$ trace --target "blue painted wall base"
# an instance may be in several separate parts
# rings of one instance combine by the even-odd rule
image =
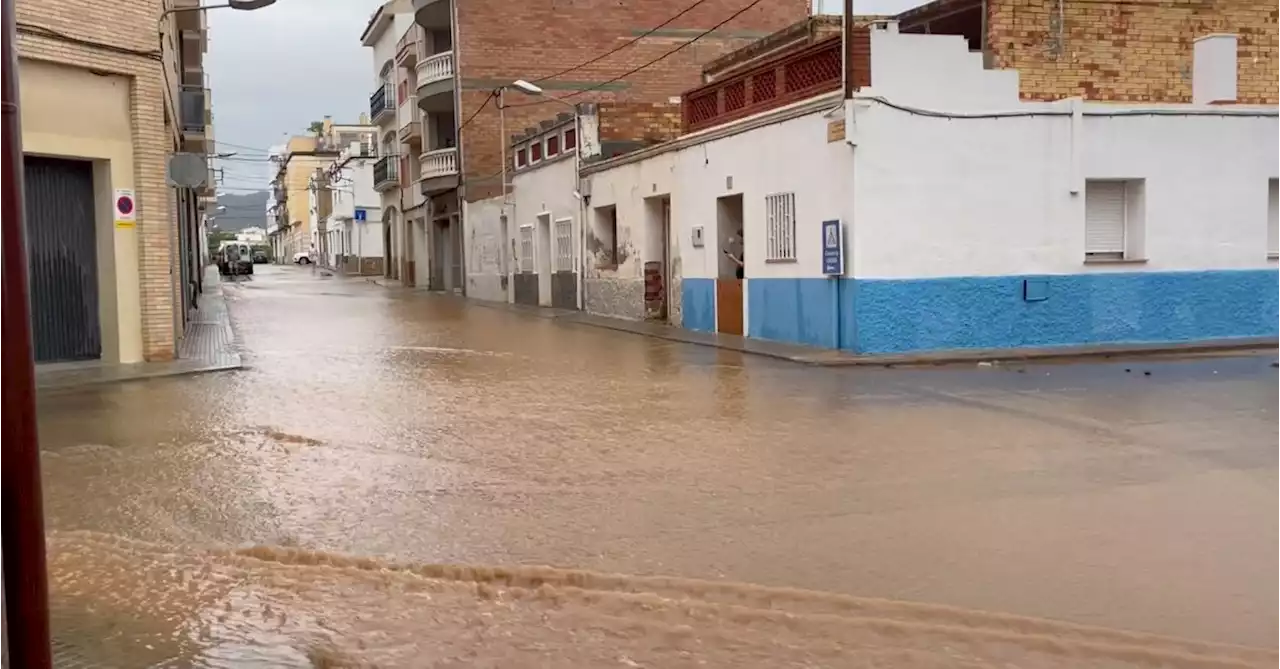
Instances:
[[[683,278],[681,282],[681,318],[683,327],[692,330],[708,332],[714,332],[716,325],[715,296],[715,280],[703,278]]]
[[[748,279],[748,336],[873,354],[919,352],[973,348],[992,349],[1108,344],[1169,343],[1244,337],[1274,337],[1280,334],[1280,277],[1275,270],[1185,272],[1148,272],[891,280],[869,279]],[[714,280],[692,291],[685,279],[686,328],[714,330]],[[694,319],[689,317],[691,291],[700,302]]]

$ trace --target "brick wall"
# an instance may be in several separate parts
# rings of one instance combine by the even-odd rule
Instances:
[[[1239,35],[1239,102],[1276,104],[1278,100],[1277,37],[1277,4],[1252,0],[1144,0],[1064,2],[1062,31],[1057,30],[1057,2],[1053,0],[993,0],[988,6],[988,39],[995,67],[1019,70],[1023,98],[1048,100],[1080,95],[1092,100],[1138,102],[1191,102],[1193,39],[1210,33],[1223,32]]]
[[[465,121],[479,108],[495,87],[519,78],[535,80],[589,60],[638,36],[690,6],[689,0],[650,0],[622,3],[615,0],[529,0],[515,5],[507,0],[477,0],[457,4],[457,40],[455,46],[462,87],[459,122]],[[657,64],[598,91],[582,94],[573,93],[614,77],[654,59],[724,20],[747,4],[742,0],[709,0],[660,31],[603,60],[541,84],[548,94],[574,102],[612,100],[635,102],[664,102],[699,84],[702,66],[719,56],[807,17],[810,0],[767,0],[738,17],[718,31]],[[497,110],[492,102],[461,132],[467,200],[474,201],[498,194],[502,139]],[[512,134],[564,110],[557,103],[529,104],[536,101],[511,91],[507,92],[507,133]]]
[[[607,101],[599,104],[599,132],[601,142],[624,141],[636,141],[645,144],[653,144],[672,139],[681,134],[681,105],[664,101],[660,102],[635,102]]]
[[[21,32],[34,25],[84,39],[151,53],[158,50],[156,23],[161,11],[161,0],[17,0],[15,17],[20,29],[17,46],[20,57],[78,67],[131,77],[130,103],[134,148],[134,188],[136,192],[143,354],[147,360],[169,360],[175,356],[174,321],[178,275],[176,271],[177,225],[170,191],[165,182],[165,161],[177,138],[175,128],[166,123],[166,79],[161,61],[145,56],[113,52]]]

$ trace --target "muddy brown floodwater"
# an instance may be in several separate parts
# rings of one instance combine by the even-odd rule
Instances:
[[[55,633],[59,653],[110,667],[961,667],[1275,666],[1277,661],[1277,381],[1271,355],[1091,364],[920,370],[817,369],[619,333],[289,268],[269,268],[226,291],[249,370],[45,394],[40,412]]]

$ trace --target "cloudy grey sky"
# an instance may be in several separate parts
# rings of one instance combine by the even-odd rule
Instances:
[[[266,186],[265,150],[291,134],[304,133],[310,122],[329,114],[338,122],[355,122],[362,111],[366,111],[373,78],[371,50],[360,45],[359,37],[373,11],[381,4],[379,0],[280,0],[274,5],[248,13],[223,9],[208,11],[209,49],[205,59],[212,95],[218,152],[236,151],[238,160],[221,161],[227,191],[240,193]]]
[[[205,61],[211,84],[218,152],[237,151],[237,159],[220,161],[225,175],[225,191],[239,193],[265,188],[267,179],[266,149],[281,142],[287,135],[303,133],[311,122],[329,114],[337,122],[354,122],[366,108],[373,81],[372,51],[360,45],[359,36],[381,0],[279,0],[275,5],[249,13],[223,9],[208,11],[209,49]],[[894,13],[919,4],[923,0],[855,0],[855,14]],[[837,9],[841,0],[823,0],[825,8]]]

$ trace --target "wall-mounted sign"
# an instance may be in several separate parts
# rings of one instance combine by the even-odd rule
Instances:
[[[824,275],[831,276],[839,276],[844,274],[843,229],[840,220],[822,221],[822,270]]]
[[[827,142],[832,143],[846,139],[846,128],[844,119],[827,122]]]
[[[133,229],[136,225],[136,205],[134,191],[130,189],[114,189],[114,218],[116,227],[122,229]]]
[[[367,209],[357,208],[354,211],[354,221],[359,222],[367,222]]]

